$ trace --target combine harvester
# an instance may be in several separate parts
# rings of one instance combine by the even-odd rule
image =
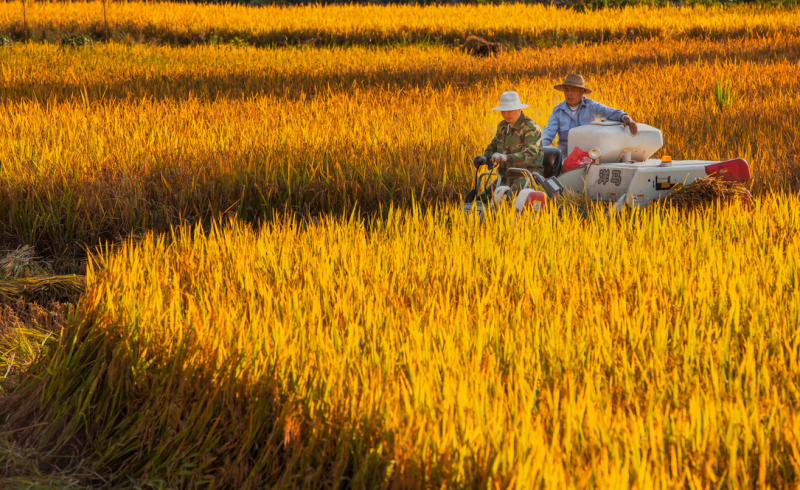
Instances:
[[[662,197],[678,184],[692,184],[697,179],[713,176],[729,182],[744,182],[751,178],[749,164],[741,158],[721,162],[717,161],[693,160],[673,161],[667,156],[657,159],[649,158],[663,146],[661,130],[640,123],[638,135],[634,136],[618,122],[599,120],[570,130],[568,150],[570,156],[565,163],[564,172],[557,176],[546,179],[537,173],[532,174],[525,169],[510,168],[507,174],[525,177],[527,184],[515,196],[510,187],[504,184],[493,169],[476,176],[474,190],[463,207],[469,213],[474,209],[481,217],[504,203],[511,203],[518,212],[537,211],[546,203],[547,196],[556,199],[566,189],[586,196],[596,202],[613,203],[618,211],[626,207],[643,207]],[[496,186],[489,200],[487,191],[496,178]],[[537,191],[532,187],[535,180],[546,192]]]

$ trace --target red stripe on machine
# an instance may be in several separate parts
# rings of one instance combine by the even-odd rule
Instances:
[[[725,181],[743,182],[752,178],[748,163],[743,159],[739,158],[732,160],[726,161],[704,166],[706,175],[718,177]]]

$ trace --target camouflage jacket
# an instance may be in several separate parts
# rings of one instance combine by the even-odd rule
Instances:
[[[503,120],[498,124],[495,136],[484,152],[484,156],[489,160],[495,152],[507,155],[507,161],[499,164],[498,169],[499,173],[504,174],[509,167],[525,168],[531,171],[544,172],[543,161],[542,131],[540,127],[531,119],[521,113],[520,118],[512,125]]]

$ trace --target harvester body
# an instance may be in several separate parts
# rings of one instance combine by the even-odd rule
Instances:
[[[590,124],[572,129],[569,134],[568,152],[572,153],[577,148],[591,153],[596,157],[593,164],[582,166],[561,174],[558,179],[565,188],[578,193],[583,193],[595,201],[613,202],[618,207],[642,207],[662,197],[678,184],[689,184],[698,179],[713,175],[729,181],[745,181],[751,178],[749,167],[746,161],[739,159],[724,161],[690,160],[676,161],[649,158],[663,145],[661,131],[645,124],[639,124],[639,132],[635,137],[618,122],[596,121]]]

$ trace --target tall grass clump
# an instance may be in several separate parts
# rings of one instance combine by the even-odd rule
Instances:
[[[362,488],[578,488],[707,486],[788,488],[797,484],[800,419],[798,412],[800,281],[800,203],[795,196],[777,195],[757,200],[752,210],[735,205],[688,214],[659,207],[607,217],[599,207],[587,219],[550,208],[534,219],[502,214],[482,223],[455,207],[389,212],[386,219],[330,218],[303,227],[291,219],[254,230],[242,224],[177,232],[171,240],[150,236],[92,260],[78,314],[53,348],[30,369],[9,397],[0,400],[0,415],[24,447],[35,447],[44,462],[80,466],[98,482],[118,489],[158,485],[173,488],[355,487]]]
[[[736,96],[735,90],[731,86],[730,82],[726,80],[722,80],[714,83],[714,96],[717,107],[719,111],[723,111],[731,106]]]

